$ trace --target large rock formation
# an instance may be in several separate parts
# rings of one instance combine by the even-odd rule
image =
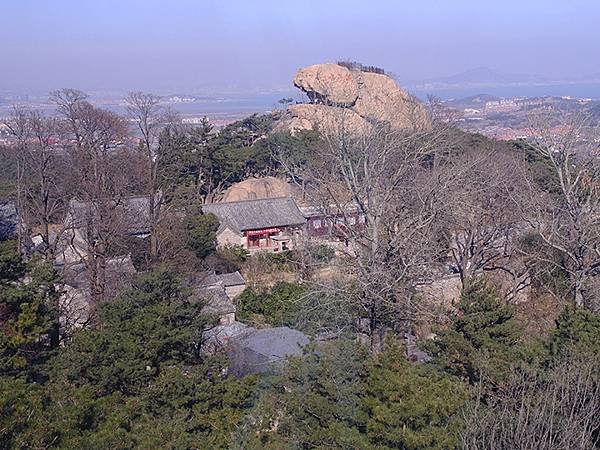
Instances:
[[[342,122],[344,127],[357,131],[368,131],[373,123],[387,123],[394,129],[409,129],[429,127],[429,120],[424,108],[416,99],[398,87],[393,79],[387,75],[364,70],[357,66],[349,68],[338,64],[319,64],[300,69],[294,80],[294,85],[307,94],[311,103],[290,106],[282,118],[276,129],[294,131],[318,128],[323,131],[336,131]]]

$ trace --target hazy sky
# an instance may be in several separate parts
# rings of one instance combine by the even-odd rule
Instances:
[[[0,0],[0,90],[21,88],[43,90],[69,86],[87,89],[153,89],[157,91],[245,90],[288,87],[297,68],[309,64],[348,58],[381,66],[393,72],[402,80],[426,78],[451,74],[483,65],[502,72],[536,74],[551,76],[580,76],[600,72],[600,0],[296,0],[218,0]]]

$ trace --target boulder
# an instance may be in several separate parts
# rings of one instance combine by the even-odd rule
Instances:
[[[222,202],[229,202],[245,200],[262,199],[267,198],[288,197],[292,195],[292,187],[286,182],[274,177],[263,177],[261,178],[250,178],[240,182],[233,184],[230,188],[225,191]]]

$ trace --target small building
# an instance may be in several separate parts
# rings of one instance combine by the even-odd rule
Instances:
[[[250,251],[264,250],[274,252],[280,252],[293,248],[303,230],[306,220],[293,199],[288,197],[205,204],[203,208],[203,213],[213,213],[219,220],[220,226],[217,232],[217,240],[220,245],[239,245]]]
[[[91,318],[90,313],[93,309],[88,271],[85,262],[79,262],[62,267],[63,284],[59,287],[62,291],[59,301],[59,316],[62,332],[68,335],[78,328],[85,326]],[[130,287],[137,273],[130,256],[127,255],[111,258],[106,261],[105,276],[106,290],[104,299],[109,301],[117,297],[120,292]]]
[[[347,205],[327,205],[326,207],[314,206],[301,207],[300,209],[306,219],[306,232],[309,237],[329,239],[346,239],[352,232],[364,229],[366,221],[365,215],[361,212],[356,204],[352,203]]]
[[[79,262],[88,255],[88,243],[97,232],[94,228],[97,224],[99,212],[96,204],[92,202],[85,202],[72,199],[69,203],[67,213],[62,226],[63,231],[59,234],[60,239],[57,251],[56,264],[62,266]],[[130,196],[112,200],[107,213],[107,217],[102,219],[108,223],[112,233],[144,239],[150,235],[149,203],[150,196]]]
[[[204,314],[211,317],[218,318],[219,325],[223,326],[232,325],[235,321],[236,308],[232,301],[225,292],[223,285],[213,285],[211,286],[200,286],[195,289],[195,293],[200,301],[206,302],[201,311]]]
[[[190,285],[193,289],[197,299],[205,303],[201,311],[202,313],[218,319],[219,326],[229,326],[235,322],[236,307],[233,301],[244,290],[246,285],[244,279],[238,271],[225,274],[212,274],[194,277],[189,280]]]
[[[116,221],[119,229],[122,233],[142,238],[149,236],[150,232],[150,220],[149,216],[150,196],[144,195],[140,196],[130,196],[114,199],[109,206],[110,219]],[[73,199],[70,201],[65,222],[71,226],[79,229],[86,228],[96,217],[98,213],[96,204],[92,202],[86,202]]]
[[[202,284],[206,286],[222,286],[228,297],[232,300],[242,293],[246,287],[246,283],[245,280],[239,271],[223,274],[211,274],[202,280]]]

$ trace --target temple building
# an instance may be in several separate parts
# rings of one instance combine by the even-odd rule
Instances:
[[[220,245],[239,245],[250,251],[264,251],[279,252],[291,249],[297,244],[300,235],[307,221],[293,199],[288,197],[281,198],[275,198],[204,204],[203,209],[204,213],[213,213],[219,220],[220,226],[217,232],[217,240]]]

